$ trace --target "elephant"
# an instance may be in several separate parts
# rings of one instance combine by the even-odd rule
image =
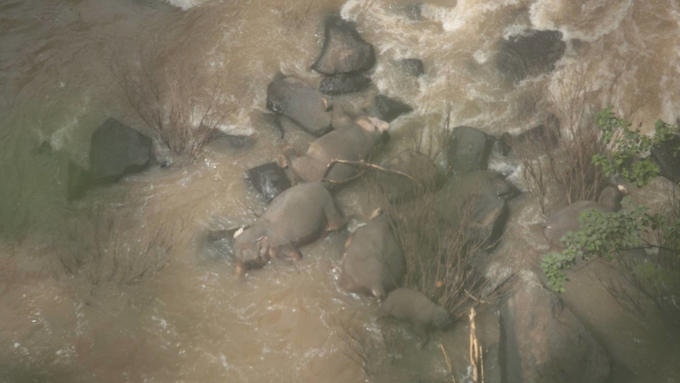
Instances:
[[[332,115],[329,109],[330,103],[328,97],[312,87],[300,78],[293,76],[285,76],[279,72],[267,89],[267,98],[266,105],[268,109],[279,115],[283,115],[298,125],[304,130],[313,135],[318,137],[324,134],[330,130]]]
[[[604,212],[618,212],[621,208],[621,202],[627,191],[623,186],[619,185],[615,186],[609,185],[601,191],[598,202],[590,201],[580,201],[572,204],[552,214],[546,221],[543,227],[543,234],[551,248],[561,249],[561,238],[568,232],[579,231],[579,217],[582,212],[589,209],[593,209]]]
[[[346,225],[346,220],[341,212],[337,208],[331,195],[323,183],[306,183],[297,185],[282,192],[273,199],[265,213],[251,226],[235,236],[234,247],[234,252],[237,274],[241,276],[245,275],[249,269],[262,268],[272,258],[284,258],[298,260],[302,258],[298,247],[312,242],[328,231],[339,230]]]
[[[453,323],[453,319],[449,311],[442,307],[438,306],[429,299],[421,292],[406,288],[400,288],[390,292],[378,311],[378,317],[381,318],[391,316],[399,320],[411,323],[414,332],[422,341],[422,345],[426,344],[429,340],[428,330],[435,329],[441,330],[445,329]]]
[[[358,174],[356,167],[348,164],[335,163],[329,171],[327,171],[333,160],[359,161],[366,160],[383,132],[390,128],[388,123],[373,117],[361,116],[355,119],[348,115],[340,105],[334,105],[332,112],[332,126],[334,130],[312,142],[306,154],[302,156],[296,156],[289,152],[287,157],[283,155],[279,157],[279,165],[283,167],[289,165],[295,176],[305,182],[313,182],[327,180],[333,183],[342,183]]]
[[[357,229],[347,242],[343,268],[338,282],[340,287],[349,292],[371,295],[383,300],[388,293],[396,288],[402,279],[405,268],[404,256],[392,231],[389,216],[378,209],[367,224]]]

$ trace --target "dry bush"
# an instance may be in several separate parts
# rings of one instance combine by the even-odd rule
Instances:
[[[336,323],[339,333],[340,338],[345,345],[343,352],[345,356],[353,362],[357,364],[368,377],[374,377],[378,374],[382,360],[383,351],[386,350],[386,345],[378,339],[374,339],[371,333],[364,326],[350,317],[349,319],[340,320]]]
[[[450,311],[456,319],[464,317],[470,307],[490,297],[482,294],[487,284],[473,262],[474,257],[485,247],[484,243],[470,240],[476,228],[468,223],[473,203],[468,204],[458,212],[456,219],[458,224],[443,222],[440,218],[440,200],[432,192],[422,194],[420,198],[405,204],[387,206],[386,209],[393,219],[393,229],[404,253],[406,264],[404,286],[422,292],[440,306]]]
[[[81,298],[86,299],[99,288],[106,286],[116,286],[121,287],[130,286],[143,282],[161,271],[169,262],[171,252],[174,246],[174,238],[182,231],[183,226],[173,229],[161,226],[153,230],[146,230],[139,225],[131,214],[99,211],[95,210],[83,217],[65,222],[61,228],[61,232],[54,241],[55,256],[53,262],[53,274],[58,279],[64,279],[73,282],[72,286],[82,287],[86,290],[77,292],[86,294]]]
[[[175,53],[178,48],[169,49],[155,43],[153,48],[139,50],[136,64],[124,63],[116,59],[112,60],[112,70],[128,101],[156,138],[166,145],[174,155],[185,155],[195,159],[205,147],[218,137],[219,127],[238,107],[237,102],[224,94],[222,87],[228,77],[227,69],[220,64],[208,67],[190,55],[179,58]]]

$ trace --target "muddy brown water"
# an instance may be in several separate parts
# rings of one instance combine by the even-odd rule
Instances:
[[[463,322],[419,351],[407,331],[390,354],[376,348],[372,365],[378,377],[370,377],[347,355],[342,326],[349,323],[370,339],[382,338],[374,316],[378,302],[345,294],[335,286],[346,232],[334,233],[303,249],[304,260],[296,265],[274,263],[244,280],[235,279],[230,264],[205,257],[202,239],[209,230],[250,223],[264,206],[243,181],[244,170],[274,159],[283,144],[274,132],[257,126],[253,114],[263,110],[267,84],[277,70],[319,84],[320,77],[308,69],[322,46],[322,18],[335,11],[358,24],[363,37],[375,46],[378,57],[373,88],[361,96],[337,97],[356,112],[378,92],[403,99],[417,111],[393,122],[392,139],[381,157],[412,145],[412,131],[441,129],[450,111],[451,125],[472,125],[492,134],[519,131],[542,120],[549,111],[569,117],[572,99],[587,95],[595,103],[616,105],[622,112],[635,111],[635,117],[648,131],[658,116],[673,122],[678,116],[680,4],[672,0],[485,0],[431,1],[423,4],[420,20],[412,20],[403,9],[410,1],[325,0],[321,1],[266,0],[250,1],[172,0],[1,0],[0,9],[0,232],[4,232],[0,246],[0,382],[325,382],[398,381],[442,377],[448,370],[437,344],[445,345],[460,382],[467,374],[467,326]],[[64,203],[67,160],[87,168],[90,132],[111,115],[135,127],[144,125],[127,102],[112,69],[112,64],[135,62],[141,53],[163,48],[170,52],[165,63],[197,62],[197,86],[208,87],[216,82],[237,108],[220,127],[229,133],[256,133],[255,145],[239,150],[219,141],[194,162],[161,169],[156,167],[106,188],[95,189],[79,202]],[[680,382],[673,334],[623,312],[600,293],[574,309],[588,323],[619,366],[615,382]],[[527,27],[560,29],[570,40],[568,50],[554,72],[511,87],[501,81],[492,64],[495,40]],[[534,266],[546,248],[536,228],[543,218],[539,208],[527,198],[511,204],[512,219],[497,253],[515,267]],[[87,273],[65,274],[60,259],[75,239],[83,244],[102,231],[116,248],[108,251],[131,265],[129,272],[105,266],[86,266]],[[345,213],[368,215],[375,204],[361,181],[337,194]],[[413,57],[423,59],[427,74],[417,79],[404,78],[392,60]],[[492,311],[480,316],[480,336],[490,347],[497,337],[497,314]],[[310,137],[287,125],[286,143],[303,148]],[[577,282],[573,293],[599,291],[596,283]],[[98,224],[111,216],[116,221],[113,233]],[[215,67],[224,68],[229,76],[211,77]],[[494,167],[512,170],[512,164],[496,162]],[[133,278],[145,269],[153,270],[143,279]],[[154,247],[152,260],[143,248]]]

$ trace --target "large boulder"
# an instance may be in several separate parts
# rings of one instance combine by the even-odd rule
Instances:
[[[338,75],[326,77],[321,82],[319,90],[324,94],[335,95],[358,92],[367,88],[371,83],[371,79],[361,74],[338,74]]]
[[[247,173],[247,177],[253,186],[264,198],[268,204],[272,199],[285,190],[291,187],[291,183],[284,170],[275,163],[267,163],[248,170]]]
[[[117,181],[126,174],[143,171],[149,164],[152,157],[152,139],[110,117],[95,131],[91,139],[90,156],[90,173],[92,181],[99,184]]]
[[[419,191],[432,191],[436,186],[440,177],[439,171],[434,163],[427,155],[411,150],[405,150],[396,155],[396,156],[381,163],[380,166],[386,169],[403,173],[413,177],[411,179],[402,175],[384,172],[378,172],[377,177],[377,181],[388,199],[393,202],[403,200],[417,195]]]
[[[566,307],[558,296],[544,288],[537,276],[532,271],[524,270],[519,273],[519,280],[516,286],[516,292],[502,304],[501,310],[502,340],[501,350],[505,356],[501,359],[504,363],[505,381],[510,382],[539,383],[604,383],[609,378],[611,359],[604,349],[591,335],[572,311]]]
[[[513,147],[524,147],[534,145],[547,150],[555,149],[559,143],[560,134],[559,127],[559,119],[554,115],[549,115],[544,123],[529,129],[517,135],[512,135],[506,132],[499,138],[497,143],[501,149],[501,153],[506,156],[512,151]]]
[[[483,170],[487,168],[488,164],[488,158],[490,154],[492,146],[495,140],[494,138],[475,128],[464,126],[460,126],[453,129],[451,142],[449,147],[448,154],[449,167],[456,173],[464,173],[476,170]]]
[[[470,241],[478,243],[486,247],[493,247],[501,237],[504,227],[509,215],[509,210],[506,201],[502,198],[492,194],[485,193],[483,194],[476,194],[469,197],[464,206],[472,206],[468,227],[469,232],[468,237]]]
[[[398,66],[407,74],[414,77],[418,77],[424,74],[424,68],[423,63],[420,59],[412,58],[402,59],[398,61]]]
[[[680,182],[680,153],[676,154],[676,148],[680,146],[680,136],[676,135],[671,139],[659,145],[654,145],[651,151],[651,157],[659,166],[662,175],[668,179],[676,183]]]
[[[495,58],[497,68],[504,77],[514,83],[520,82],[528,77],[550,72],[554,70],[555,64],[565,54],[566,44],[562,39],[562,32],[553,30],[527,30],[520,34],[512,36],[507,40],[501,40],[498,45],[498,52]]]
[[[408,105],[402,102],[380,94],[375,97],[374,105],[365,111],[367,115],[374,117],[387,122],[391,122],[395,119],[403,114],[408,114],[414,110]]]
[[[266,104],[267,108],[277,114],[285,116],[294,122],[306,131],[316,136],[320,136],[330,130],[331,126],[331,114],[328,110],[330,103],[323,94],[302,80],[294,76],[285,76],[280,73],[268,87],[267,92],[267,100]]]
[[[312,69],[320,73],[328,75],[333,75],[341,73],[347,73],[371,69],[375,62],[375,53],[372,45],[364,41],[356,30],[355,24],[344,20],[338,16],[329,16],[325,22],[325,39],[321,55],[312,66]]]

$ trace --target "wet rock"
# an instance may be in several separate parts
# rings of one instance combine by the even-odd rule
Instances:
[[[676,183],[680,182],[680,153],[675,154],[675,149],[680,146],[680,136],[676,135],[670,140],[659,145],[654,145],[651,151],[651,157],[658,165],[663,176],[668,179]]]
[[[507,40],[501,40],[499,43],[499,50],[496,56],[495,60],[497,68],[504,77],[510,81],[516,83],[521,81],[528,77],[539,75],[554,70],[555,64],[564,55],[566,48],[566,44],[562,39],[562,34],[560,31],[548,30],[541,31],[535,30],[528,30],[520,34],[511,37]]]
[[[133,129],[122,124],[111,117],[95,131],[92,137],[90,152],[90,172],[92,181],[99,184],[113,182],[130,173],[140,172],[148,166],[151,160],[152,140],[148,137]]]
[[[377,172],[377,181],[388,199],[393,202],[407,199],[417,195],[419,191],[434,190],[439,180],[440,176],[439,172],[436,166],[430,158],[424,154],[416,152],[412,150],[406,150],[401,152],[394,157],[383,162],[379,165],[386,169],[402,172],[410,176],[415,179],[417,183],[407,177],[397,174],[393,174],[382,172]]]
[[[407,59],[398,60],[398,64],[405,73],[409,75],[414,77],[418,77],[424,74],[424,68],[423,63],[420,59],[412,58]]]
[[[610,372],[610,358],[604,349],[591,335],[571,310],[567,308],[559,297],[542,286],[537,276],[532,271],[524,270],[519,273],[519,280],[515,294],[506,300],[501,306],[502,342],[501,349],[503,356],[505,379],[509,382],[544,383],[566,383],[570,382],[591,383],[602,383],[607,380]]]
[[[372,68],[375,62],[375,53],[372,45],[364,41],[356,30],[355,24],[344,20],[338,16],[329,16],[325,22],[325,39],[321,54],[317,61],[312,65],[312,69],[320,73],[330,75],[360,71],[365,71]]]
[[[371,83],[371,79],[360,74],[338,74],[338,75],[327,77],[322,80],[320,86],[320,91],[325,94],[331,95],[335,95],[358,92],[367,88]]]
[[[411,113],[413,110],[410,106],[399,101],[395,100],[383,95],[377,95],[375,98],[374,105],[365,111],[369,116],[376,117],[384,121],[391,122],[403,114]]]
[[[291,187],[291,184],[284,170],[275,163],[267,163],[248,170],[247,173],[247,177],[253,186],[264,198],[267,203],[268,203],[281,192]]]
[[[464,173],[481,169],[486,169],[488,164],[488,159],[495,138],[484,133],[478,129],[465,126],[460,126],[453,129],[452,138],[449,148],[448,155],[449,167],[456,173]]]
[[[267,92],[267,108],[277,114],[285,116],[294,122],[306,131],[316,136],[320,136],[327,132],[331,126],[331,113],[327,110],[330,103],[323,94],[302,80],[294,76],[285,76],[280,73],[268,87]]]
[[[546,120],[546,122],[521,133],[517,135],[512,135],[506,132],[498,139],[497,144],[501,150],[502,154],[506,156],[511,152],[513,147],[520,147],[526,145],[535,145],[541,148],[555,149],[559,143],[560,134],[559,129],[559,121],[556,116],[550,115]]]
[[[234,245],[234,233],[240,229],[240,227],[209,231],[205,238],[203,252],[203,257],[207,260],[215,261],[216,260],[224,260],[233,258],[234,254],[233,243]]]
[[[469,240],[487,246],[493,247],[501,237],[506,222],[509,215],[509,210],[505,200],[492,194],[471,195],[466,202],[464,206],[473,206],[472,211],[470,216],[469,227],[470,232],[468,236]]]
[[[90,174],[88,171],[82,168],[71,161],[69,161],[68,166],[67,195],[67,199],[70,201],[77,200],[83,197],[92,182]]]

